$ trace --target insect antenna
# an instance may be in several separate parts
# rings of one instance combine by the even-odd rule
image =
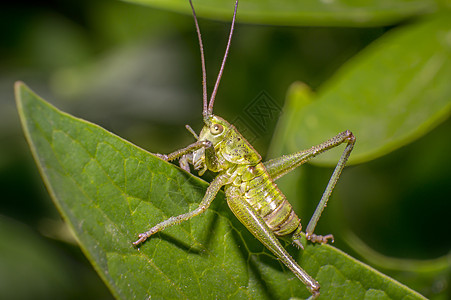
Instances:
[[[235,22],[237,9],[238,5],[238,0],[236,0],[234,12],[231,27],[227,44],[220,70],[218,74],[216,82],[211,96],[208,108],[208,115],[212,114],[215,97],[218,89],[219,83],[221,79],[225,64],[228,54],[234,29]]]
[[[209,123],[209,118],[212,114],[214,102],[215,98],[222,75],[229,50],[233,33],[236,16],[237,8],[238,4],[238,0],[236,0],[233,18],[226,49],[225,54],[223,58],[221,66],[209,103],[208,104],[208,99],[206,81],[206,71],[204,53],[203,44],[201,35],[194,7],[191,0],[189,0],[192,10],[196,29],[198,37],[201,55],[202,73],[203,100],[203,114],[204,122]]]
[[[191,0],[189,0],[190,5],[192,9],[193,16],[198,37],[201,56],[202,74],[203,99],[203,116],[205,121],[208,113],[208,99],[206,81],[206,71],[204,53],[203,44],[199,26],[198,23],[197,18],[194,7]]]

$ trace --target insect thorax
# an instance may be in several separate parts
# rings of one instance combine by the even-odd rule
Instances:
[[[261,161],[261,157],[258,153],[238,131],[234,126],[226,121],[222,118],[214,115],[211,115],[199,135],[199,141],[210,141],[214,147],[214,153],[210,153],[210,158],[209,156],[208,149],[201,148],[193,153],[193,164],[196,169],[202,169],[201,172],[202,172],[208,169],[214,172],[220,172],[228,169],[237,164],[239,165],[246,164],[256,164]]]

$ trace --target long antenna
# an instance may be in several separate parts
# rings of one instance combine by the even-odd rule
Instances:
[[[228,54],[234,29],[235,22],[237,9],[238,5],[238,0],[236,0],[233,18],[230,32],[225,53],[217,79],[211,96],[208,108],[208,115],[212,114],[215,97],[218,89],[219,83],[221,79],[225,64]]]
[[[195,11],[191,0],[189,0],[189,2],[191,6],[195,24],[196,29],[198,37],[201,55],[202,75],[203,98],[203,115],[205,120],[207,118],[206,117],[208,113],[207,109],[208,103],[207,87],[206,82],[206,71],[204,53],[202,39],[198,23]]]
[[[213,107],[215,98],[222,75],[229,50],[233,33],[236,16],[237,9],[238,5],[238,0],[236,0],[233,18],[226,49],[218,76],[210,99],[210,102],[208,103],[207,87],[206,82],[206,71],[204,53],[203,44],[201,35],[194,7],[191,0],[188,0],[191,6],[195,24],[196,29],[198,37],[201,55],[202,73],[203,100],[203,117],[205,122],[207,122],[210,115],[212,115]]]

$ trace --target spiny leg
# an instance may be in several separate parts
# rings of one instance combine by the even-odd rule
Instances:
[[[197,141],[184,148],[175,151],[169,154],[152,153],[156,156],[166,161],[171,161],[179,158],[179,163],[180,167],[189,173],[190,171],[189,164],[192,163],[192,153],[197,150],[201,148],[205,148],[206,150],[211,152],[214,148],[211,142],[207,140]]]
[[[348,130],[343,132],[322,143],[305,150],[300,151],[292,154],[286,155],[264,162],[264,165],[267,171],[273,180],[276,180],[282,177],[301,165],[307,162],[318,155],[332,148],[336,147],[345,142],[354,144],[355,138],[351,132]]]
[[[306,229],[306,235],[307,239],[313,242],[327,243],[328,239],[334,240],[332,235],[321,236],[314,234],[314,230],[321,215],[334,188],[342,171],[343,170],[355,143],[355,138],[351,132],[347,140],[348,143],[338,162],[330,179],[327,186],[317,207],[311,219],[310,220]]]
[[[244,224],[249,231],[267,248],[280,260],[305,284],[313,296],[308,299],[316,299],[319,295],[320,284],[302,269],[283,247],[275,235],[270,229],[260,215],[241,197],[227,194],[227,200],[229,207],[242,224]]]
[[[211,142],[207,140],[202,140],[204,141],[198,141],[194,143],[193,143],[186,147],[175,151],[169,154],[161,154],[157,153],[153,154],[155,155],[162,159],[166,161],[171,161],[179,158],[185,155],[201,148],[210,148],[213,146]]]
[[[200,204],[199,207],[192,211],[178,216],[174,216],[164,221],[159,223],[146,232],[139,235],[139,239],[132,244],[138,245],[144,242],[148,238],[152,235],[166,228],[185,221],[206,211],[209,206],[214,199],[216,195],[221,188],[228,180],[228,176],[224,175],[218,175],[211,183],[207,189],[203,199]]]
[[[302,151],[292,154],[283,156],[279,158],[273,159],[264,163],[267,171],[274,180],[280,178],[296,168],[320,154],[345,142],[348,143],[332,175],[320,201],[307,227],[306,232],[307,239],[313,242],[327,243],[328,239],[333,241],[333,237],[331,234],[323,236],[317,235],[313,233],[319,218],[327,203],[333,189],[347,161],[355,143],[355,136],[348,130],[341,133],[325,142]],[[300,230],[299,230],[293,234],[293,241],[297,246],[302,247],[299,239],[300,235]]]

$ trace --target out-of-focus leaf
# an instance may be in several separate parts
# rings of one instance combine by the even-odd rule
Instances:
[[[334,1],[290,1],[286,0],[276,1],[252,0],[254,1],[239,1],[239,21],[244,22],[262,24],[323,26],[371,26],[392,24],[409,17],[437,10],[437,2],[430,0],[392,0],[370,1],[357,0],[351,1],[338,0]],[[201,1],[193,1],[196,11],[199,16],[229,21],[233,10],[234,0],[203,0]],[[125,0],[127,1],[191,14],[191,10],[187,0]]]
[[[54,299],[61,298],[70,291],[72,286],[69,272],[63,268],[65,260],[46,244],[44,239],[41,238],[35,233],[24,225],[0,215],[0,290],[3,299]]]
[[[16,91],[18,107],[24,130],[47,187],[56,205],[76,236],[84,252],[116,297],[121,299],[170,298],[197,299],[231,298],[238,299],[287,299],[291,297],[308,297],[309,293],[290,271],[283,267],[274,259],[268,257],[268,253],[233,216],[224,203],[224,196],[221,192],[207,212],[191,220],[170,228],[150,239],[138,249],[131,246],[138,233],[169,217],[191,210],[198,205],[205,191],[206,183],[93,124],[61,112],[37,96],[21,83],[16,83]],[[348,256],[332,246],[308,244],[302,254],[290,248],[293,254],[300,255],[298,260],[301,266],[321,283],[322,299],[360,299],[382,295],[388,299],[424,299],[421,295]]]
[[[322,142],[342,131],[349,129],[357,136],[357,144],[351,156],[351,162],[361,162],[370,160],[392,151],[425,134],[450,115],[451,107],[451,29],[450,14],[443,14],[432,19],[398,29],[381,38],[344,66],[335,75],[318,93],[317,99],[302,85],[294,84],[288,93],[286,105],[272,144],[272,155],[294,152]],[[331,165],[336,164],[340,151],[330,151],[315,159],[315,163]]]

